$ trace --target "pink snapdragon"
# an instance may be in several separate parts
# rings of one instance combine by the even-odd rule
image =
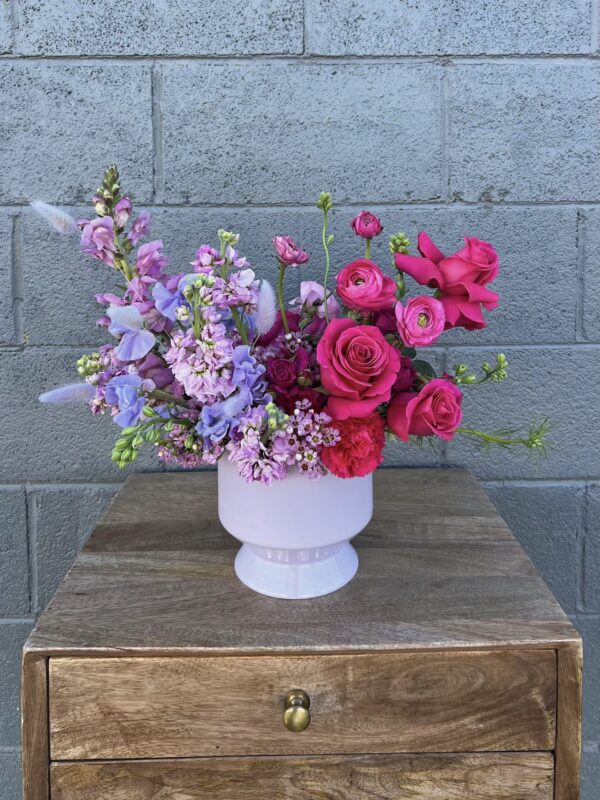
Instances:
[[[156,279],[161,275],[168,262],[167,257],[162,253],[163,245],[163,240],[157,240],[146,243],[140,246],[137,253],[137,270],[140,276]]]
[[[82,251],[94,257],[111,266],[115,267],[115,261],[114,256],[116,252],[115,235],[113,227],[113,221],[111,217],[105,216],[90,221],[84,220],[80,221],[78,225],[82,228],[81,241],[81,247]]]

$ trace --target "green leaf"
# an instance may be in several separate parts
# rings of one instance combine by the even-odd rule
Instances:
[[[427,362],[423,360],[412,360],[412,366],[417,372],[425,377],[431,378],[435,378],[435,371],[431,365]]]
[[[415,348],[409,347],[403,347],[402,350],[402,354],[412,359],[414,359],[416,355],[416,352]]]

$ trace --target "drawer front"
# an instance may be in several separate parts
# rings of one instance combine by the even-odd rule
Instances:
[[[254,800],[260,796],[272,800],[368,800],[396,800],[409,797],[413,800],[527,800],[551,800],[553,793],[553,756],[548,753],[509,753],[492,755],[340,756],[294,758],[216,759],[171,761],[68,763],[53,764],[51,770],[52,800],[155,800],[160,797],[176,800]]]
[[[55,760],[153,758],[215,756],[425,752],[456,752],[553,749],[555,737],[556,659],[553,650],[407,654],[380,654],[280,657],[50,658],[49,674],[51,759]],[[303,689],[310,698],[310,725],[303,732],[289,732],[283,724],[284,701],[288,690]]]

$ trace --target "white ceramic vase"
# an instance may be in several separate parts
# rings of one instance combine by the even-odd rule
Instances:
[[[350,581],[358,569],[358,556],[350,542],[370,521],[373,508],[372,475],[350,479],[341,479],[329,474],[318,480],[310,480],[294,468],[284,480],[274,481],[269,487],[259,483],[248,483],[239,475],[237,466],[223,458],[218,461],[218,509],[220,521],[228,532],[244,544],[235,558],[235,570],[238,577],[245,585],[257,592],[274,597],[292,599],[317,597],[337,590]]]

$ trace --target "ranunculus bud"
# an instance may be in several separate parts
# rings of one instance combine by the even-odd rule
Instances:
[[[382,233],[383,227],[378,217],[368,211],[362,210],[352,221],[352,226],[356,234],[363,238],[370,239]]]
[[[285,266],[296,266],[305,263],[309,260],[309,254],[301,249],[295,242],[292,237],[284,235],[274,237],[273,242],[280,263]]]
[[[400,302],[396,303],[395,310],[398,332],[405,346],[410,347],[421,347],[433,344],[444,330],[445,320],[444,306],[440,301],[430,296],[418,296],[409,300],[404,307]]]

